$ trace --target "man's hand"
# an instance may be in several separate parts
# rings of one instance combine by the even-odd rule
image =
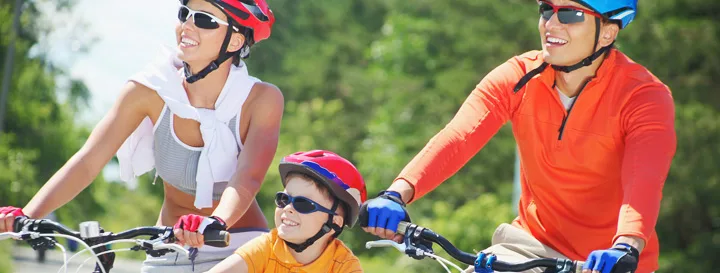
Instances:
[[[625,243],[618,243],[612,248],[605,250],[598,250],[591,252],[583,267],[583,273],[624,273],[629,272],[634,273],[637,267],[639,259],[639,252],[636,248]]]
[[[399,243],[402,241],[402,235],[396,234],[399,222],[402,221],[410,221],[409,216],[404,207],[405,205],[399,193],[390,191],[381,192],[378,197],[369,200],[364,203],[360,210],[360,221],[362,229],[365,231],[385,239],[390,239]]]

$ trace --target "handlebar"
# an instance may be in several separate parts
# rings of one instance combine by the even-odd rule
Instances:
[[[115,234],[105,231],[95,222],[87,222],[80,225],[81,231],[76,231],[56,222],[46,219],[31,219],[25,216],[15,217],[13,229],[16,233],[12,234],[3,233],[7,236],[26,241],[35,249],[46,249],[55,245],[56,241],[52,237],[60,236],[75,239],[86,247],[96,258],[95,272],[107,273],[113,268],[115,257],[114,251],[107,250],[107,245],[117,242],[126,241],[134,241],[137,245],[127,250],[136,251],[141,250],[154,257],[158,257],[171,252],[178,252],[187,254],[192,261],[198,252],[189,251],[174,243],[176,239],[172,227],[158,226],[137,227]],[[228,247],[230,237],[228,231],[207,229],[204,232],[204,244],[216,247]],[[141,236],[150,236],[149,240],[135,239]],[[96,254],[92,249],[99,249],[100,254]]]
[[[126,239],[133,239],[142,236],[151,236],[151,238],[162,238],[173,242],[175,238],[172,227],[161,227],[149,226],[135,228],[115,234],[109,232],[105,232],[92,239],[102,241],[108,241]],[[45,219],[33,219],[24,217],[17,217],[15,221],[14,228],[15,232],[28,231],[48,231],[75,237],[81,239],[86,240],[90,238],[83,238],[80,232],[72,230],[63,225],[53,221]],[[207,229],[204,233],[204,241],[206,245],[217,247],[225,247],[229,245],[229,234],[227,231]]]
[[[472,254],[459,250],[445,238],[429,229],[407,222],[401,221],[398,227],[397,233],[405,236],[405,246],[409,248],[412,246],[422,246],[424,242],[429,242],[438,244],[451,256],[459,261],[469,265],[474,265],[478,255]],[[539,267],[554,268],[553,272],[564,273],[580,273],[582,270],[583,261],[574,261],[567,259],[541,258],[531,260],[526,262],[513,264],[497,260],[492,263],[492,269],[498,271],[519,272],[528,270]],[[481,261],[484,265],[487,261],[487,258]],[[384,246],[382,245],[367,245],[367,247],[376,246]]]

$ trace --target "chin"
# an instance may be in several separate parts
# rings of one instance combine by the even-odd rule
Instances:
[[[542,52],[543,61],[548,62],[552,61],[553,57],[546,49],[543,49]]]
[[[298,235],[297,234],[287,233],[282,230],[283,229],[278,229],[278,237],[285,241],[293,243],[298,244],[302,243],[304,240],[300,239]]]
[[[181,48],[177,48],[179,49],[177,57],[182,61],[184,62],[188,62],[189,58],[188,54]]]
[[[580,61],[581,60],[572,61],[574,60],[568,60],[565,58],[557,58],[553,56],[548,55],[544,55],[544,61],[551,65],[562,66],[570,66]]]
[[[208,57],[202,56],[201,52],[199,52],[196,50],[192,48],[188,48],[178,47],[178,58],[184,62],[189,63],[208,63],[212,61],[213,60],[208,60]]]

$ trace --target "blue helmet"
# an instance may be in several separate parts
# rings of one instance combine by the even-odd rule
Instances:
[[[611,20],[617,21],[621,23],[620,25],[621,29],[626,27],[634,19],[637,9],[637,0],[573,0],[595,11]]]

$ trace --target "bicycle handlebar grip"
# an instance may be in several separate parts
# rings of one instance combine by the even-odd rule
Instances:
[[[575,264],[575,273],[582,273],[584,264],[586,262],[582,261],[576,261]]]
[[[16,232],[20,232],[25,224],[25,223],[29,218],[26,216],[19,216],[15,218],[13,227],[13,231]]]
[[[215,247],[226,247],[229,245],[230,237],[230,233],[226,231],[222,230],[217,230],[209,229],[204,232],[204,244]]]
[[[408,227],[411,223],[403,221],[400,221],[398,225],[397,232],[398,234],[405,235],[405,233]]]

